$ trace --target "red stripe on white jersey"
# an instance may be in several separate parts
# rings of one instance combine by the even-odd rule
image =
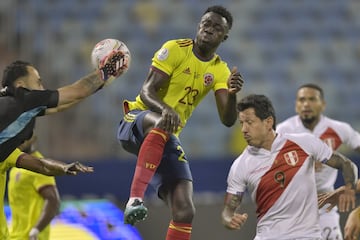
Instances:
[[[303,164],[309,155],[298,145],[288,139],[276,157],[271,167],[262,177],[260,181],[258,186],[256,195],[257,211],[258,220],[270,209],[279,198]]]
[[[320,139],[321,139],[329,146],[334,150],[336,150],[342,143],[341,139],[339,136],[332,128],[328,127],[325,131],[325,132],[321,134]]]

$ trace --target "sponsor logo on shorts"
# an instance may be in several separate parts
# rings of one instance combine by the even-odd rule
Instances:
[[[155,170],[157,166],[154,164],[146,162],[145,164],[145,168],[153,170],[154,168]]]

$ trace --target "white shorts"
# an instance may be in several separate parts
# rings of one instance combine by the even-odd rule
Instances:
[[[337,208],[335,207],[329,212],[325,211],[327,206],[324,206],[323,208],[319,210],[320,218],[320,226],[322,231],[322,235],[324,240],[343,240],[343,238],[340,223],[340,217],[337,211]]]

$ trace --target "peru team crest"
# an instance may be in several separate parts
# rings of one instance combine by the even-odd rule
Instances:
[[[210,73],[206,73],[205,75],[204,73],[204,85],[207,86],[211,85],[212,84],[214,80],[214,76]]]
[[[334,150],[336,147],[336,142],[334,138],[326,138],[322,140],[330,147]]]
[[[283,155],[287,164],[291,166],[295,166],[299,160],[299,159],[298,155],[296,151],[292,151],[288,152]]]

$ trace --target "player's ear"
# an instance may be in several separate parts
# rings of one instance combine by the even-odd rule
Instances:
[[[15,88],[21,87],[24,87],[25,86],[25,82],[22,80],[17,80],[17,82],[16,80],[14,84]]]
[[[225,35],[222,41],[225,42],[223,41],[227,40],[228,36],[229,35]]]

